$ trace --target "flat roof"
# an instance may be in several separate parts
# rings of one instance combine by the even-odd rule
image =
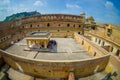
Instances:
[[[43,31],[41,32],[33,32],[28,34],[26,38],[27,39],[48,39],[52,36],[51,35],[49,32]]]
[[[32,51],[24,51],[24,50],[27,46],[25,39],[24,37],[24,39],[16,43],[7,49],[4,51],[6,51],[12,54],[20,56],[29,58],[34,59],[50,60],[78,60],[83,59],[92,58],[92,56],[90,56],[88,52],[85,50],[83,46],[78,43],[72,38],[51,38],[51,39],[56,41],[57,43],[57,53],[44,52]]]
[[[42,35],[47,35],[49,33],[47,32],[33,32],[29,35],[34,35],[32,36],[36,35],[34,36],[39,35],[39,36]]]
[[[46,37],[50,35],[50,33],[46,31],[41,31],[43,32],[32,32],[27,35],[27,37],[45,37],[46,35]]]

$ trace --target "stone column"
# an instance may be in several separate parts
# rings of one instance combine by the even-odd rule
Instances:
[[[29,47],[32,45],[32,41],[30,39],[29,42]]]
[[[47,48],[47,42],[48,41],[44,40],[44,48]]]
[[[29,42],[29,46],[33,45],[34,41],[35,40],[29,40],[30,44]]]
[[[29,47],[29,40],[26,40],[27,44],[27,47]]]

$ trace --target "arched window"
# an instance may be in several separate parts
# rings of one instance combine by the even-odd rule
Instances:
[[[96,56],[96,54],[98,53],[94,52],[94,56]]]
[[[101,41],[100,39],[98,43],[99,43],[100,45]]]
[[[105,44],[104,40],[102,43],[102,46],[106,45]]]
[[[75,29],[75,24],[73,26]]]
[[[116,52],[116,56],[119,56],[120,55],[120,51],[119,48]]]
[[[50,23],[48,23],[47,26],[48,28],[50,25]]]
[[[58,26],[61,26],[59,23]]]
[[[113,47],[112,45],[111,47],[111,52],[112,52],[114,48]]]
[[[97,42],[97,38],[95,38],[95,42]]]
[[[39,25],[36,26],[39,27]]]
[[[32,28],[32,24],[31,23],[30,28]]]
[[[71,24],[67,24],[67,27],[71,26],[69,25]]]
[[[3,38],[3,42],[5,39],[6,38]]]

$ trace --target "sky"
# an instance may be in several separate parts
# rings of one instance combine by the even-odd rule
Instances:
[[[24,12],[37,11],[41,13],[42,14],[69,14],[80,15],[81,12],[85,12],[86,16],[86,17],[91,16],[93,16],[96,22],[109,23],[116,24],[120,25],[120,0],[0,0],[0,21],[2,21],[7,17],[5,16],[9,16],[16,13]]]

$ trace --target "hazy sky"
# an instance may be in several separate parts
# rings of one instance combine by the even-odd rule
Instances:
[[[120,26],[120,0],[0,0],[0,21],[4,20],[6,16],[8,16],[12,14],[28,11],[35,11],[35,10],[41,13],[41,14],[45,14],[45,13],[49,14],[54,13],[62,13],[79,15],[81,12],[85,12],[86,14],[86,16],[88,16],[92,15],[94,18],[96,22],[104,22],[108,23],[119,24]]]

